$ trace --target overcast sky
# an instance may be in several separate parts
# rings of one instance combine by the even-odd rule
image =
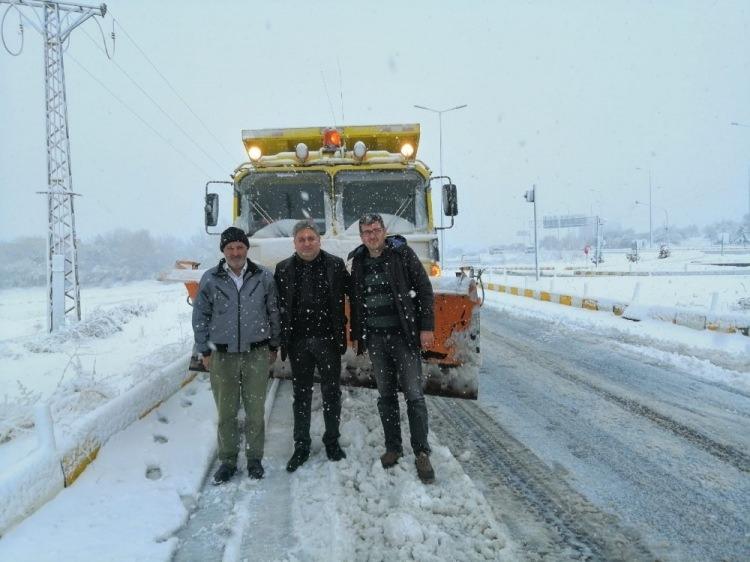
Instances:
[[[145,228],[156,234],[192,235],[201,229],[203,184],[209,179],[224,179],[243,159],[241,129],[320,125],[419,122],[423,126],[419,157],[437,172],[439,168],[438,117],[413,107],[414,103],[440,109],[467,103],[469,107],[443,115],[443,168],[460,188],[457,227],[445,238],[448,246],[511,242],[532,214],[522,195],[533,183],[539,187],[539,214],[599,213],[605,220],[648,231],[648,208],[633,205],[635,200],[648,201],[649,168],[652,172],[654,228],[663,225],[667,211],[671,225],[703,224],[723,218],[738,220],[747,212],[750,157],[750,4],[745,0],[601,1],[390,2],[220,2],[112,0],[101,25],[108,36],[115,18],[117,37],[114,61],[104,56],[99,28],[91,20],[75,31],[65,57],[74,192],[78,235],[85,240],[115,228]],[[13,58],[0,46],[0,239],[46,234],[46,201],[35,192],[46,190],[46,174],[43,58],[40,35],[26,24],[23,54]],[[5,21],[5,41],[12,50],[19,46],[18,17],[12,9]],[[202,126],[139,52],[140,47],[211,131]],[[186,131],[184,135],[123,73],[127,73]],[[732,121],[747,123],[747,128],[729,126]]]

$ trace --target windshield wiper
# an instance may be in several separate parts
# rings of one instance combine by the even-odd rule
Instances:
[[[272,219],[271,215],[256,202],[252,199],[250,199],[250,204],[267,223],[270,224],[275,221]]]
[[[390,227],[396,218],[405,218],[400,215],[406,210],[409,203],[414,197],[414,195],[408,195],[400,204],[396,211],[393,215],[393,219],[390,220],[388,225],[386,225],[386,229]]]

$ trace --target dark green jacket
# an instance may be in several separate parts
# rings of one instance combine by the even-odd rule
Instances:
[[[426,271],[416,254],[407,244],[406,240],[400,235],[386,237],[385,246],[382,254],[385,259],[385,269],[393,294],[400,321],[402,331],[408,344],[414,349],[420,349],[420,331],[434,331],[434,298],[432,286]],[[351,311],[351,339],[360,341],[357,352],[361,353],[366,349],[367,339],[364,304],[364,260],[368,253],[367,247],[361,244],[348,255],[352,262],[351,274],[352,278]]]

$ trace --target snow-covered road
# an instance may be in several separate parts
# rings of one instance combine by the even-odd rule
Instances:
[[[690,362],[642,355],[645,349],[554,322],[512,314],[487,307],[482,317],[482,350],[484,363],[478,405],[460,403],[464,416],[444,416],[435,427],[488,498],[499,520],[511,529],[513,540],[523,544],[530,559],[604,558],[686,560],[742,560],[750,558],[750,392],[731,381],[735,373],[703,365],[704,374]],[[481,434],[460,426],[472,420],[491,436],[484,442]]]

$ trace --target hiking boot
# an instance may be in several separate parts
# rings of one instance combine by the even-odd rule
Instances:
[[[332,445],[326,447],[326,453],[329,460],[334,461],[339,461],[346,458],[346,454],[337,442]]]
[[[295,449],[294,453],[290,459],[287,464],[286,469],[289,473],[296,471],[309,457],[309,450],[305,449]]]
[[[258,480],[263,478],[264,474],[264,469],[262,465],[260,460],[248,460],[248,472],[249,478]]]
[[[425,452],[420,452],[416,457],[415,463],[419,479],[425,484],[429,484],[435,482],[435,474],[427,453]]]
[[[236,472],[236,467],[223,462],[213,476],[213,485],[218,485],[223,484],[229,481]]]
[[[382,466],[385,469],[389,468],[393,466],[398,463],[398,459],[403,456],[403,452],[391,451],[387,451],[380,457]]]

